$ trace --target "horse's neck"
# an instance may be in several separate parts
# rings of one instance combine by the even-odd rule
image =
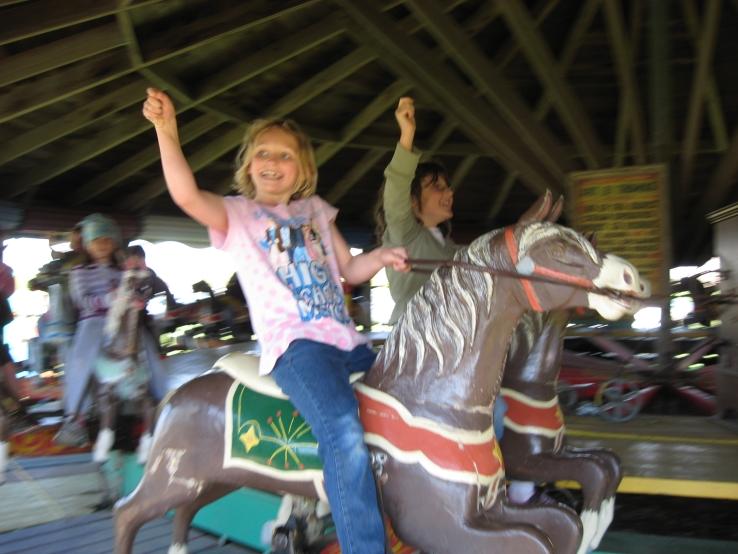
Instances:
[[[503,386],[517,390],[536,399],[547,400],[553,396],[560,369],[562,345],[566,327],[569,318],[567,309],[543,313],[526,313],[521,319],[514,332],[504,372]]]
[[[499,390],[504,360],[512,333],[522,310],[509,292],[500,287],[495,293],[496,301],[489,318],[481,322],[459,359],[441,361],[438,356],[427,354],[425,367],[401,367],[397,353],[391,357],[379,356],[377,363],[366,379],[367,384],[390,394],[399,400],[415,415],[470,428],[484,427],[489,425],[492,404]],[[417,344],[406,344],[406,359],[413,360]],[[443,322],[433,321],[431,325],[442,325]]]

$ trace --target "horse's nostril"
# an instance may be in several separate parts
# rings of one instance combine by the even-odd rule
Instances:
[[[633,281],[633,278],[629,271],[624,271],[623,277],[626,284],[630,285]]]

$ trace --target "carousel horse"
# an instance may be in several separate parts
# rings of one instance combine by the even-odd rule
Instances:
[[[49,308],[39,321],[39,338],[43,344],[52,344],[62,349],[59,357],[64,360],[64,351],[74,335],[76,319],[76,312],[68,292],[68,277],[59,260],[53,260],[41,268],[36,276],[29,281],[29,289],[45,291],[49,296]]]
[[[613,518],[615,493],[622,478],[619,459],[615,453],[607,449],[583,450],[564,445],[564,422],[556,390],[560,370],[564,334],[569,318],[568,310],[557,310],[545,313],[529,312],[524,314],[514,332],[509,350],[500,393],[507,403],[508,409],[505,419],[505,432],[500,442],[507,477],[514,480],[540,482],[567,480],[579,482],[582,490],[582,507],[580,515],[583,527],[583,544],[595,550]]]
[[[99,384],[98,399],[98,409],[100,413],[100,430],[93,449],[93,461],[102,462],[107,460],[115,439],[114,427],[116,422],[118,400],[129,400],[140,404],[143,417],[143,427],[138,449],[139,462],[145,462],[151,441],[151,431],[156,404],[149,390],[151,373],[145,360],[146,356],[139,346],[141,342],[143,311],[153,291],[150,271],[144,268],[129,268],[123,272],[120,284],[106,316],[101,353],[95,362],[95,376]]]
[[[558,480],[569,480],[579,482],[583,492],[583,504],[580,516],[583,526],[583,545],[593,549],[597,547],[613,518],[615,492],[622,478],[619,459],[615,453],[607,449],[579,450],[563,444],[565,426],[556,390],[561,364],[564,334],[569,318],[568,309],[548,312],[525,312],[513,334],[505,367],[500,394],[509,407],[504,421],[506,430],[500,442],[507,477],[516,481],[551,482]],[[545,221],[556,222],[563,208],[563,198],[552,205],[548,193],[544,201],[536,204],[520,218],[521,222]],[[641,294],[644,298],[650,294],[650,287],[644,278]]]
[[[399,537],[425,552],[456,552],[575,553],[579,547],[583,528],[573,509],[559,506],[515,505],[507,502],[504,492],[504,466],[492,425],[492,406],[499,390],[508,343],[519,319],[527,309],[550,310],[589,305],[610,320],[629,312],[642,287],[636,268],[615,256],[601,256],[584,237],[569,229],[546,222],[534,222],[487,233],[456,254],[451,266],[438,268],[410,302],[363,382],[355,384],[367,443],[375,455],[375,468],[382,493],[383,507]],[[216,369],[184,384],[161,407],[149,458],[139,487],[115,505],[116,554],[130,554],[136,532],[146,522],[176,508],[171,552],[186,552],[186,532],[197,509],[240,487],[325,498],[315,440],[289,403],[275,410],[270,402],[282,394],[271,379],[256,376],[258,361],[247,355],[231,354],[218,362]]]

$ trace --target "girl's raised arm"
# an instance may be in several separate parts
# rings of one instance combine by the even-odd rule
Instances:
[[[176,204],[186,213],[201,224],[224,233],[227,232],[228,222],[223,197],[200,189],[195,180],[194,175],[184,156],[179,139],[174,105],[166,93],[154,88],[148,88],[146,101],[143,106],[143,114],[155,127],[159,146],[164,176],[170,195]]]
[[[350,284],[355,285],[368,281],[381,269],[388,266],[399,272],[407,272],[411,269],[407,261],[407,250],[403,247],[380,247],[368,252],[353,256],[348,245],[335,224],[331,222],[331,232],[333,245],[341,276]]]

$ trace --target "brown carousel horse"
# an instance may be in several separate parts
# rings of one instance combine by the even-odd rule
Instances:
[[[574,553],[579,546],[583,527],[573,511],[563,507],[511,505],[505,498],[503,464],[492,426],[492,406],[499,389],[508,343],[519,318],[534,305],[536,309],[548,310],[595,305],[603,316],[615,319],[631,309],[632,298],[641,292],[638,270],[623,260],[600,255],[579,233],[547,222],[535,222],[488,233],[457,253],[453,267],[438,268],[416,295],[389,336],[372,369],[357,389],[367,443],[382,464],[378,471],[384,509],[401,539],[427,552],[470,553],[508,552],[525,553]],[[185,552],[187,529],[197,509],[240,487],[325,498],[319,471],[307,466],[308,430],[294,420],[300,415],[284,407],[262,420],[246,414],[248,403],[232,404],[236,396],[248,396],[255,404],[263,398],[242,387],[231,375],[235,366],[246,365],[255,373],[256,362],[243,355],[231,355],[217,365],[226,370],[208,373],[184,384],[162,406],[144,476],[135,491],[117,503],[115,511],[116,553],[130,554],[136,531],[146,522],[176,508],[172,552]],[[233,458],[241,442],[245,453],[272,444],[264,460]],[[252,379],[249,386],[263,392],[276,386],[264,377]],[[531,277],[522,281],[499,275],[516,271]]]
[[[500,443],[508,478],[521,481],[548,482],[567,480],[579,482],[582,489],[582,509],[580,515],[583,526],[582,552],[596,548],[613,518],[615,493],[621,480],[619,457],[608,449],[579,450],[564,444],[564,423],[556,390],[561,364],[563,337],[570,315],[565,309],[543,313],[529,312],[523,315],[513,335],[500,393],[507,403],[508,409],[505,419],[505,432]]]
[[[569,310],[558,310],[549,312],[525,312],[512,336],[500,392],[508,406],[505,422],[505,432],[500,442],[507,477],[513,480],[530,482],[577,481],[582,488],[583,498],[581,516],[583,527],[583,538],[580,550],[593,549],[598,546],[613,518],[615,493],[622,478],[619,459],[615,453],[607,449],[580,450],[563,444],[565,427],[556,389],[561,366],[564,334],[569,318]],[[547,194],[543,201],[536,204],[521,217],[520,222],[545,221],[557,221],[564,205],[562,198],[552,205]],[[643,290],[639,294],[644,297],[650,295],[650,285],[642,279]]]

